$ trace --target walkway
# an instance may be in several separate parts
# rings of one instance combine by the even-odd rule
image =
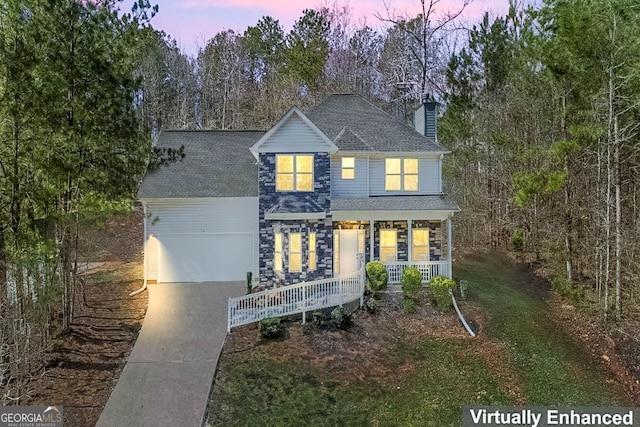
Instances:
[[[132,427],[167,426],[201,427],[217,362],[226,335],[227,303],[229,297],[242,295],[245,288],[242,282],[228,283],[202,283],[149,285],[149,304],[143,326],[126,365],[97,423],[97,427],[113,427],[128,426]]]

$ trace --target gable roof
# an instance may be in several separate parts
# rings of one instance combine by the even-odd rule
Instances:
[[[447,153],[448,151],[431,139],[426,137],[360,96],[353,94],[334,94],[329,96],[318,105],[307,117],[330,139],[337,145],[340,150],[349,151],[405,152],[430,152]]]
[[[294,106],[266,133],[251,147],[251,151],[257,160],[259,152],[316,152],[325,151],[330,153],[334,153],[339,149],[329,138],[296,107]],[[290,147],[281,145],[275,148],[267,146],[270,141],[278,137],[280,132],[286,129],[291,120],[296,118],[302,121],[302,132],[304,132],[308,129],[317,137],[315,141],[308,146],[302,145],[298,138],[293,139],[296,145]],[[296,129],[299,134],[300,129]]]
[[[264,135],[265,131],[162,131],[159,136],[157,147],[178,148],[184,144],[185,150],[185,159],[146,173],[137,196],[141,199],[203,197],[245,197],[258,196],[258,167],[249,149],[260,138]]]

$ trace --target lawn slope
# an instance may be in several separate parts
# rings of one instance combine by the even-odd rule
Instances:
[[[468,281],[467,301],[462,303],[463,310],[481,329],[478,339],[466,336],[453,313],[437,314],[425,301],[415,314],[406,314],[399,310],[388,310],[373,316],[362,314],[357,317],[355,326],[350,331],[320,330],[310,325],[304,327],[298,322],[290,322],[285,337],[275,341],[260,340],[255,326],[240,328],[231,333],[223,351],[213,387],[206,424],[213,426],[305,426],[460,426],[462,405],[575,405],[588,406],[629,405],[620,388],[600,362],[577,345],[554,321],[545,301],[548,285],[507,258],[490,254],[471,255],[454,265],[454,277]]]

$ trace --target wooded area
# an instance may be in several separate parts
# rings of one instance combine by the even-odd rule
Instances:
[[[64,331],[73,315],[78,266],[77,235],[80,225],[97,222],[130,205],[149,158],[164,155],[163,163],[181,153],[153,153],[152,140],[163,129],[268,129],[294,104],[307,111],[331,92],[356,92],[405,121],[421,101],[431,96],[440,102],[439,142],[453,152],[446,159],[445,182],[463,210],[453,218],[457,248],[516,250],[543,262],[558,290],[574,298],[593,288],[600,312],[618,319],[630,314],[638,315],[640,258],[639,166],[640,88],[640,4],[633,0],[547,0],[539,7],[524,8],[514,0],[507,16],[486,16],[469,28],[460,18],[461,9],[443,14],[441,0],[415,0],[423,7],[419,16],[400,16],[380,4],[379,22],[369,27],[354,20],[347,2],[305,11],[288,33],[275,17],[265,17],[242,32],[228,30],[217,33],[194,57],[185,54],[171,37],[152,28],[154,9],[147,0],[138,0],[131,13],[119,13],[117,1],[41,0],[0,0],[0,363],[1,403],[20,402],[30,375],[42,367],[41,356],[51,336]]]

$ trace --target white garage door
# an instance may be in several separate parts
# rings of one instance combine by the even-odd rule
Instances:
[[[254,233],[211,233],[209,234],[165,234],[158,237],[159,244],[158,253],[158,282],[193,282],[216,281],[246,281],[246,272],[254,270]]]

